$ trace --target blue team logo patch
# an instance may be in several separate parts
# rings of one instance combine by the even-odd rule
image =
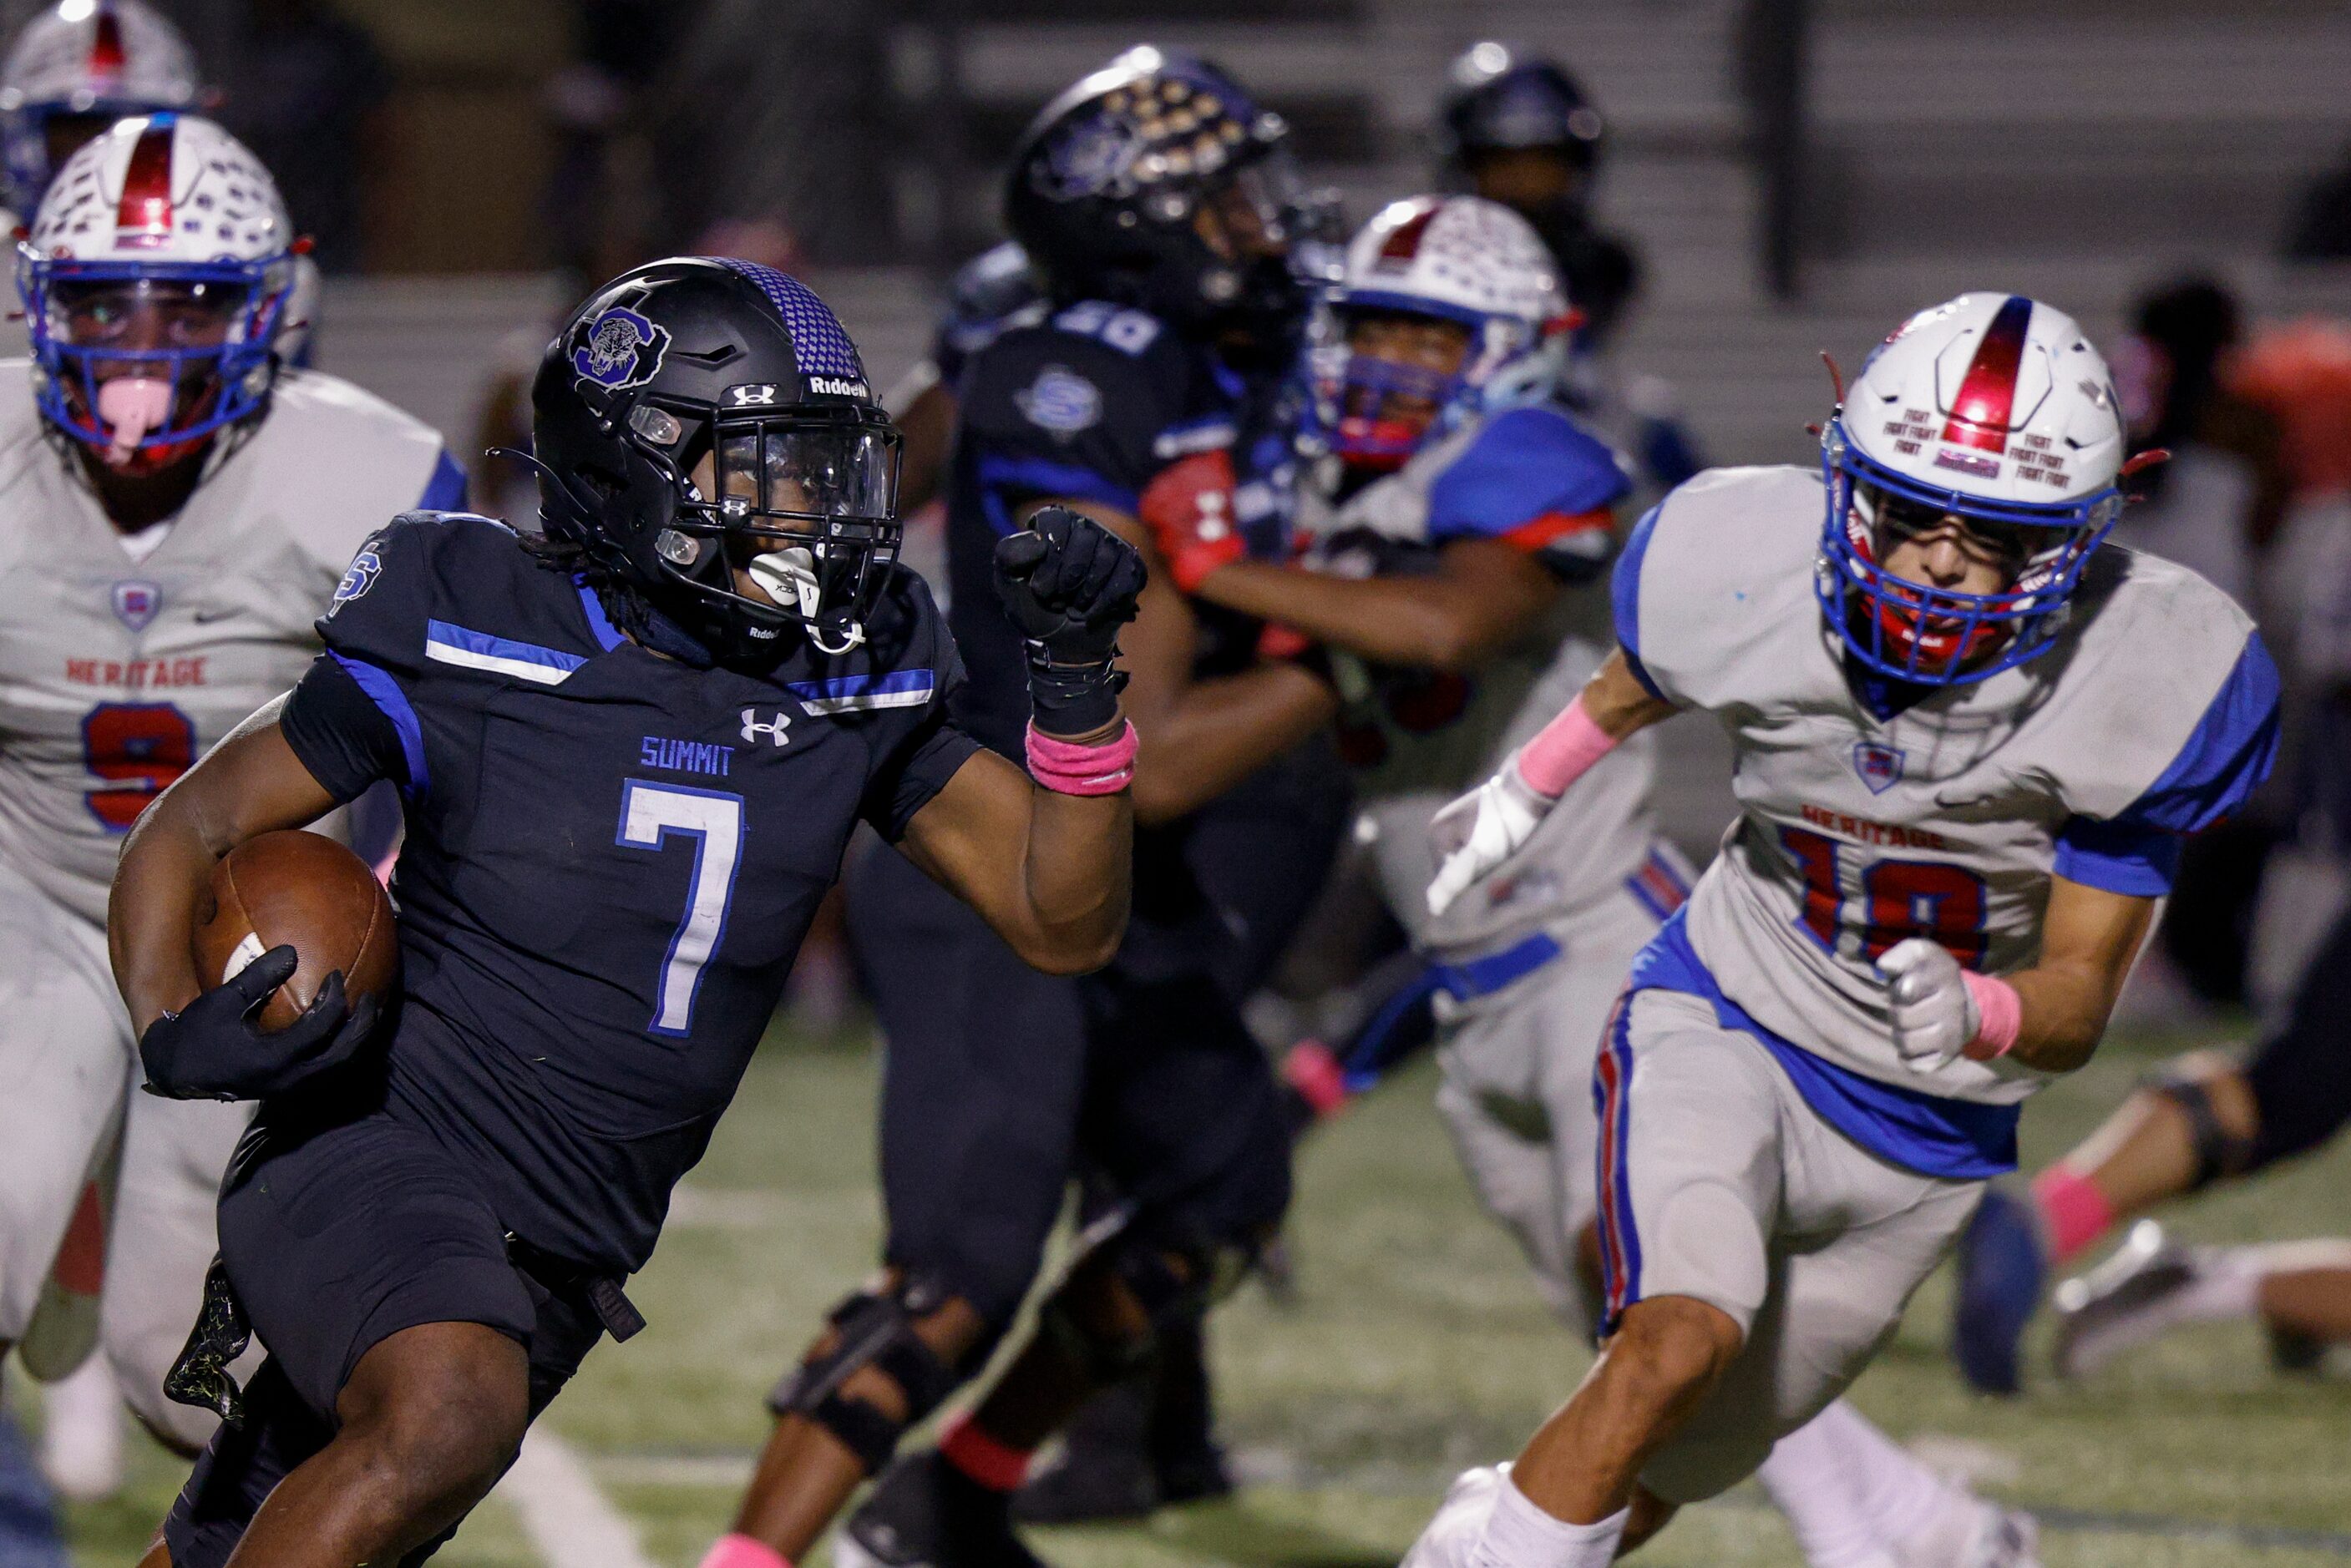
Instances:
[[[584,328],[572,351],[571,363],[580,379],[611,389],[646,382],[658,371],[671,340],[671,333],[632,310],[616,306],[604,311]]]
[[[340,581],[331,597],[329,615],[341,606],[364,595],[372,586],[381,570],[381,563],[377,554],[371,549],[362,551],[355,557]]]
[[[1855,744],[1852,753],[1853,764],[1857,774],[1873,794],[1881,794],[1900,781],[1905,772],[1906,755],[1902,749],[1879,742],[1864,741]]]
[[[1094,384],[1062,366],[1048,365],[1029,387],[1013,394],[1013,400],[1025,418],[1063,441],[1099,422],[1102,412],[1102,396]]]
[[[126,581],[113,584],[110,594],[111,607],[119,620],[134,632],[142,631],[155,618],[160,609],[161,589],[156,584],[145,581]]]

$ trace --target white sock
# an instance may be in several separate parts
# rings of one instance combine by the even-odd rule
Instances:
[[[1627,1508],[1592,1524],[1576,1525],[1552,1517],[1526,1497],[1511,1477],[1505,1475],[1496,1493],[1492,1511],[1468,1554],[1468,1568],[1608,1568],[1630,1515]]]
[[[1788,1522],[1810,1568],[1876,1568],[1886,1561],[1878,1531],[1862,1504],[1862,1475],[1848,1458],[1839,1429],[1849,1420],[1861,1419],[1841,1400],[1775,1444],[1757,1477]]]

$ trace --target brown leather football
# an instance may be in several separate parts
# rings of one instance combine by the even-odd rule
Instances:
[[[329,974],[340,970],[349,999],[387,992],[398,976],[399,952],[392,903],[367,864],[349,848],[319,834],[293,829],[264,834],[240,846],[216,864],[208,887],[210,908],[200,907],[191,945],[199,980],[206,989],[215,987],[262,953],[280,945],[292,944],[299,960],[296,972],[266,1003],[256,1023],[266,1031],[285,1028],[311,1002]]]

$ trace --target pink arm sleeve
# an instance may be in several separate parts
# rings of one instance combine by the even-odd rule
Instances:
[[[1587,713],[1581,694],[1520,751],[1517,763],[1521,780],[1538,794],[1554,799],[1617,744]]]

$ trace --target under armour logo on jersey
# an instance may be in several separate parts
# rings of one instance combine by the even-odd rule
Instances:
[[[741,740],[755,743],[764,734],[774,746],[780,748],[788,743],[789,713],[781,709],[775,711],[773,722],[763,723],[758,721],[758,710],[747,707],[741,710]]]
[[[113,584],[110,595],[111,607],[119,620],[134,632],[143,630],[154,618],[160,609],[161,591],[157,584],[142,581],[127,581]]]
[[[738,408],[772,405],[777,402],[778,388],[774,384],[747,384],[727,388],[726,394],[731,406]]]

